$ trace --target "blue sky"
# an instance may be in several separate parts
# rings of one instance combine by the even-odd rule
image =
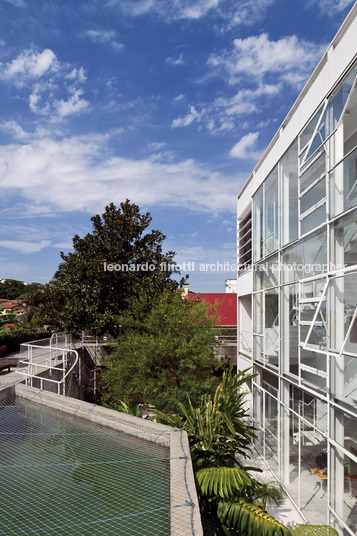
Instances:
[[[353,4],[348,0],[0,0],[0,277],[42,282],[50,280],[60,261],[59,251],[69,251],[74,234],[82,235],[90,230],[90,217],[111,202],[117,204],[128,198],[153,215],[153,226],[167,234],[166,249],[175,249],[177,262],[195,263],[195,271],[190,272],[190,288],[195,291],[224,292],[224,281],[234,273],[199,270],[201,264],[236,263],[236,196]]]

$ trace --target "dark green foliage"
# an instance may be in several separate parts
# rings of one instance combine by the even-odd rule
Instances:
[[[245,384],[253,378],[248,369],[237,374],[230,368],[225,373],[213,396],[206,395],[202,397],[199,405],[195,408],[190,399],[186,404],[178,403],[177,415],[165,415],[161,412],[157,412],[157,420],[161,423],[183,428],[188,434],[192,459],[200,502],[201,513],[205,536],[256,536],[290,536],[289,531],[265,511],[265,505],[268,499],[279,502],[281,494],[277,487],[259,482],[250,473],[262,471],[253,467],[243,467],[236,457],[237,453],[245,457],[249,456],[251,441],[254,436],[254,429],[243,421],[247,415],[244,407],[246,395],[244,390]]]
[[[290,530],[271,516],[262,508],[258,505],[253,504],[246,502],[243,498],[236,501],[220,501],[218,504],[217,513],[222,523],[228,528],[229,532],[232,536],[291,536]]]
[[[102,372],[102,401],[115,408],[121,399],[131,407],[140,404],[152,404],[156,407],[168,411],[176,409],[177,402],[186,400],[189,395],[198,403],[202,394],[208,392],[213,393],[220,380],[214,375],[220,365],[214,354],[213,345],[215,338],[214,317],[207,315],[207,307],[203,304],[199,304],[183,301],[175,292],[163,292],[152,299],[146,295],[131,299],[128,309],[117,318],[117,322],[121,327],[121,333],[115,344],[115,348],[109,357]]]
[[[5,279],[4,283],[0,283],[0,298],[11,300],[14,299],[22,299],[24,295],[31,295],[39,290],[38,289],[44,287],[40,283],[36,283],[26,284],[22,281],[20,281],[13,279]]]
[[[17,329],[10,332],[4,333],[0,331],[0,346],[6,346],[7,350],[7,353],[19,351],[20,345],[21,343],[46,338],[51,336],[51,333],[47,331],[30,330],[21,328],[17,328]]]
[[[164,234],[156,230],[148,231],[152,219],[149,213],[141,214],[138,206],[126,200],[117,208],[113,203],[107,206],[102,216],[96,215],[91,218],[93,230],[81,239],[77,234],[73,239],[73,251],[67,254],[61,253],[62,261],[49,289],[56,304],[56,309],[48,311],[45,322],[61,331],[68,331],[75,334],[82,330],[86,330],[98,335],[108,333],[116,337],[119,333],[117,315],[128,306],[128,300],[133,296],[140,296],[143,292],[152,297],[166,289],[174,290],[179,284],[171,279],[172,270],[160,270],[161,263],[174,264],[173,260],[174,252],[163,253]],[[105,264],[117,265],[154,265],[156,270],[112,271],[103,269]]]

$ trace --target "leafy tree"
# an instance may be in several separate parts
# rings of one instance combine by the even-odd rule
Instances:
[[[170,278],[174,270],[173,251],[163,253],[164,234],[157,230],[148,230],[152,219],[149,213],[141,214],[138,206],[126,200],[118,208],[112,203],[106,207],[102,216],[96,215],[91,218],[93,230],[82,238],[75,234],[73,240],[73,251],[67,254],[61,253],[62,262],[48,289],[57,306],[46,313],[45,322],[57,329],[74,333],[86,330],[98,335],[108,333],[116,337],[120,332],[116,318],[119,312],[127,307],[128,299],[132,296],[140,296],[143,292],[152,297],[166,289],[174,290],[179,284]],[[115,266],[125,267],[118,271]],[[170,269],[161,269],[162,266]]]
[[[22,281],[17,280],[13,279],[4,279],[2,283],[0,283],[0,298],[11,300],[14,299],[23,299],[24,294],[30,295],[38,291],[38,289],[44,287],[39,283],[34,283],[26,284]]]
[[[189,395],[196,404],[204,393],[213,393],[219,382],[218,377],[220,364],[214,352],[216,329],[213,315],[209,314],[205,304],[183,301],[175,292],[167,291],[153,297],[144,294],[131,300],[129,308],[117,317],[117,322],[121,327],[121,334],[115,344],[115,348],[109,357],[102,372],[102,398],[105,403],[117,408],[120,399],[131,406],[138,404],[153,404],[157,408],[174,411],[177,401],[184,402]]]

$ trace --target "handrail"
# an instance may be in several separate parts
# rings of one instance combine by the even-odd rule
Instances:
[[[26,366],[24,369],[16,370],[15,372],[29,378],[38,378],[41,383],[41,390],[44,381],[57,384],[59,393],[60,389],[60,385],[64,385],[66,380],[77,364],[79,359],[79,355],[77,351],[71,348],[64,348],[49,346],[47,346],[49,357],[50,358],[37,362],[33,360],[37,357],[43,357],[41,356],[33,356],[33,349],[40,349],[42,350],[47,347],[29,343],[24,343],[23,346],[27,347],[28,354],[27,359],[22,359],[18,362]],[[62,378],[58,380],[51,378],[44,378],[37,376],[38,368],[51,371],[62,372]],[[74,361],[66,372],[66,365],[69,353],[73,353],[75,357]],[[58,361],[56,360],[61,359],[62,363],[62,368],[58,366],[58,362],[54,367],[52,364],[52,360]],[[59,353],[53,357],[53,352]],[[34,366],[36,374],[33,373]]]

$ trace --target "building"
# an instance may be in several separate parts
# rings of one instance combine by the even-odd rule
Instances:
[[[219,359],[232,361],[236,366],[237,360],[237,295],[231,292],[223,293],[195,293],[190,291],[185,295],[184,299],[194,301],[199,300],[206,303],[210,307],[217,318],[217,327],[219,330],[216,338],[219,343],[217,350],[217,355]]]
[[[238,368],[243,369],[253,364],[256,377],[252,385],[252,410],[257,433],[256,447],[265,459],[303,516],[311,523],[328,523],[344,536],[354,536],[357,530],[357,143],[357,7],[356,3],[238,196]]]
[[[225,280],[225,292],[228,293],[237,293],[237,279],[229,279]]]

